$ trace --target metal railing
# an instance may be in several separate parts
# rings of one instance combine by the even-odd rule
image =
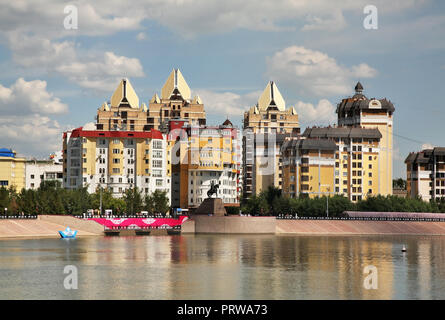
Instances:
[[[304,216],[284,215],[276,216],[276,219],[283,220],[344,220],[367,221],[411,221],[434,222],[445,222],[445,214],[443,218],[419,218],[397,217],[336,217],[314,216]]]
[[[36,215],[0,215],[0,219],[37,219],[38,216]]]

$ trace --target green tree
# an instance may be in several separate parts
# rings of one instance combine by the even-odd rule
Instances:
[[[136,213],[141,211],[143,203],[141,194],[136,187],[133,188],[130,188],[126,190],[123,197],[126,207],[126,213],[132,215]]]

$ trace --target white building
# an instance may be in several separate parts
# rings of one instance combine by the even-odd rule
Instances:
[[[107,131],[85,130],[81,127],[64,134],[64,170],[63,181],[64,187],[69,188],[87,187],[88,192],[93,193],[100,187],[109,188],[112,192],[114,197],[121,197],[127,189],[136,187],[144,194],[150,194],[156,190],[166,191],[170,197],[170,179],[166,174],[166,136],[156,130],[146,132],[124,131]]]
[[[55,160],[40,160],[32,159],[26,161],[25,166],[25,189],[38,189],[42,181],[56,180],[63,184],[63,164]]]

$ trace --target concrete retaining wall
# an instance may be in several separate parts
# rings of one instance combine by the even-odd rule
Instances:
[[[195,233],[214,233],[237,234],[274,234],[276,231],[276,219],[273,217],[252,217],[230,216],[216,217],[218,216],[204,216],[196,215],[192,217],[195,223]]]
[[[189,219],[182,224],[181,228],[181,232],[182,234],[189,233],[195,233],[195,221]]]
[[[402,234],[425,235],[445,235],[445,222],[428,222],[406,221],[367,221],[345,220],[277,220],[276,229],[276,234],[336,234],[340,235],[343,234]]]
[[[4,219],[0,220],[0,238],[25,238],[48,237],[60,237],[58,231],[63,230],[68,226],[74,230],[78,230],[78,236],[90,236],[103,234],[103,227],[94,222],[81,220],[67,216],[49,216],[43,215],[35,219],[26,220],[24,219]]]
[[[103,226],[96,222],[91,220],[85,220],[77,218],[71,216],[57,215],[41,215],[37,218],[43,221],[47,221],[55,223],[64,226],[64,230],[68,225],[72,230],[76,230],[95,234],[102,235],[104,230]]]

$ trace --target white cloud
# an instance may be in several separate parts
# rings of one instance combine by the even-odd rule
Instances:
[[[349,67],[343,66],[337,63],[335,59],[320,51],[312,50],[299,46],[291,46],[277,52],[271,57],[267,57],[267,70],[266,74],[270,79],[275,81],[280,85],[286,86],[292,88],[296,88],[299,92],[319,96],[347,94],[352,91],[352,87],[358,79],[374,77],[377,73],[377,71],[365,63]]]
[[[317,124],[315,125],[328,124],[332,124],[336,122],[337,116],[336,118],[335,107],[331,103],[331,102],[325,99],[321,99],[316,106],[310,103],[299,101],[295,104],[295,108],[298,114],[300,124],[310,125]]]
[[[0,84],[0,109],[2,116],[9,115],[29,115],[30,113],[49,114],[60,114],[68,112],[68,106],[60,101],[60,99],[54,96],[46,90],[47,85],[46,81],[38,80],[27,81],[20,77],[10,88],[5,87]]]
[[[47,91],[47,85],[46,81],[38,80],[27,81],[22,78],[20,78],[8,88],[0,84],[0,111],[1,115],[0,120],[0,146],[9,147],[15,150],[20,154],[31,155],[47,156],[50,152],[62,150],[61,142],[62,132],[67,129],[59,125],[59,123],[48,116],[52,115],[68,113],[68,106],[61,101],[51,93]]]
[[[228,116],[229,118],[234,116],[238,117],[243,115],[250,107],[256,103],[262,91],[257,91],[242,95],[231,92],[223,92],[221,93],[203,89],[199,89],[195,91],[201,98],[205,106],[206,114],[209,115],[217,115]]]
[[[0,145],[4,147],[9,147],[15,150],[20,154],[27,156],[33,156],[46,157],[49,153],[62,150],[62,133],[66,128],[61,127],[56,120],[52,120],[48,117],[37,114],[33,114],[23,117],[13,116],[0,118],[0,130],[2,133],[0,136]]]
[[[268,1],[246,0],[241,2],[237,0],[218,1],[200,0],[133,0],[130,6],[123,1],[97,0],[93,2],[85,0],[78,0],[69,4],[77,6],[78,12],[78,30],[64,30],[63,21],[66,15],[63,10],[67,4],[56,0],[36,1],[15,0],[17,1],[0,0],[2,9],[0,13],[0,30],[5,32],[16,31],[26,33],[30,32],[39,34],[51,39],[83,35],[92,36],[113,34],[119,31],[141,30],[143,20],[151,20],[167,27],[182,35],[192,35],[217,32],[222,33],[240,29],[273,31],[278,30],[300,28],[305,31],[321,30],[325,31],[342,29],[346,24],[344,17],[352,14],[363,16],[363,8],[370,2],[366,0],[344,1],[340,4],[334,1],[316,0],[286,0]],[[427,0],[394,0],[390,2],[383,0],[374,0],[373,4],[379,9],[379,13],[398,13],[408,9],[421,7]]]
[[[107,91],[113,89],[120,78],[127,77],[139,77],[144,76],[144,71],[139,59],[119,56],[112,52],[99,52],[92,50],[80,50],[75,42],[70,41],[56,42],[36,36],[31,37],[20,34],[14,33],[9,36],[9,42],[13,55],[13,60],[19,65],[28,68],[33,68],[38,69],[64,77],[84,88]]]

